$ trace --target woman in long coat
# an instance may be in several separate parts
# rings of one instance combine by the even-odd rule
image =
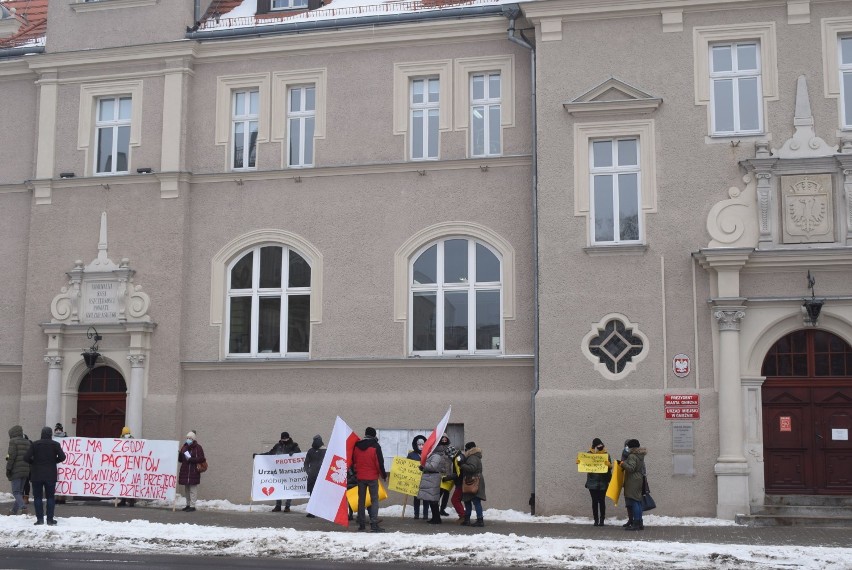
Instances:
[[[481,501],[486,500],[485,485],[482,462],[482,450],[476,446],[475,442],[471,441],[465,445],[465,458],[460,463],[461,475],[463,479],[479,476],[479,484],[476,493],[464,492],[464,486],[462,493],[462,499],[465,505],[465,516],[464,520],[461,524],[464,526],[472,526],[481,527],[485,526]],[[477,519],[475,523],[471,524],[470,519],[472,507],[476,510]]]
[[[624,493],[627,505],[632,509],[633,524],[624,528],[627,530],[644,530],[642,511],[642,496],[645,473],[645,465],[644,460],[646,453],[645,448],[641,448],[637,439],[630,439],[627,445],[629,452],[628,458],[621,463],[625,472]]]
[[[201,445],[197,443],[197,437],[195,431],[190,431],[186,436],[185,441],[180,450],[178,458],[181,465],[179,473],[178,482],[180,485],[184,485],[186,500],[186,505],[182,510],[186,512],[194,512],[197,498],[197,488],[201,480],[201,474],[198,470],[198,465],[206,461],[203,449]]]
[[[424,501],[424,519],[430,508],[432,509],[432,516],[427,522],[434,524],[441,524],[438,503],[440,499],[440,487],[443,477],[449,472],[449,461],[445,454],[445,446],[439,444],[433,450],[422,467],[423,472],[418,493],[417,498]]]

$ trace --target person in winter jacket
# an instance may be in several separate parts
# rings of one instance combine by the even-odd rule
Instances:
[[[644,530],[642,511],[642,495],[645,473],[645,465],[644,461],[646,450],[640,447],[639,441],[633,438],[627,442],[629,452],[627,457],[621,464],[625,472],[624,491],[626,502],[632,511],[632,524],[624,528],[627,530]]]
[[[22,425],[15,425],[9,431],[10,440],[6,457],[6,475],[11,484],[14,504],[10,511],[10,515],[27,514],[27,508],[23,498],[25,484],[30,474],[30,465],[24,459],[31,446],[31,442],[24,437]]]
[[[304,464],[304,470],[307,475],[307,490],[310,495],[315,485],[326,451],[323,440],[318,433],[313,439],[311,448],[307,451]],[[307,518],[313,518],[316,516],[308,512]]]
[[[280,434],[280,440],[267,452],[260,455],[282,455],[286,454],[291,456],[296,453],[301,453],[299,444],[292,440],[289,433],[285,431]],[[271,512],[282,512],[282,500],[277,500]],[[285,500],[283,512],[290,512],[292,501],[290,498]]]
[[[62,424],[57,422],[54,427],[53,434],[53,438],[63,438],[67,437],[67,433],[66,433]],[[66,504],[66,497],[61,495],[55,495],[55,504]],[[29,495],[28,491],[26,494]]]
[[[440,487],[443,478],[449,475],[451,464],[445,453],[446,447],[439,442],[428,457],[425,463],[421,465],[422,475],[417,497],[428,504],[424,509],[424,518],[431,507],[432,515],[428,522],[432,524],[442,524],[439,511]]]
[[[416,435],[412,441],[412,450],[407,454],[407,459],[417,461],[419,464],[421,457],[421,453],[426,440],[426,437],[422,435]],[[419,519],[421,500],[415,496],[413,500],[414,510],[414,519]],[[427,511],[428,507],[424,503],[424,518],[427,518]]]
[[[452,455],[448,455],[450,464],[449,464],[447,472],[442,479],[440,487],[440,515],[444,517],[449,516],[449,513],[445,511],[450,498],[451,492],[455,484],[452,469]],[[441,445],[445,446],[445,451],[450,448],[450,439],[445,433],[439,441]]]
[[[450,445],[446,450],[446,454],[450,462],[450,474],[448,478],[452,480],[454,485],[451,497],[451,503],[458,517],[456,523],[461,524],[464,520],[465,510],[462,498],[462,479],[461,474],[460,461],[464,459],[464,453]]]
[[[365,530],[365,515],[366,493],[369,488],[371,500],[369,511],[370,524],[372,532],[384,532],[384,528],[379,527],[378,518],[379,501],[378,478],[387,479],[382,450],[376,436],[376,430],[368,426],[365,431],[365,437],[357,442],[354,447],[352,461],[358,483],[358,516],[359,530]]]
[[[117,507],[125,507],[123,506],[135,507],[136,499],[132,498],[128,499],[126,498],[122,498],[117,505]],[[134,438],[131,432],[131,429],[127,426],[123,426],[121,433],[120,438],[125,439],[132,439]]]
[[[465,517],[461,525],[466,526],[485,527],[481,501],[486,501],[485,485],[482,462],[482,450],[477,446],[475,442],[471,441],[465,444],[464,460],[460,462],[461,474],[463,478],[479,477],[478,489],[476,493],[465,493],[463,489],[462,499],[465,505]],[[475,508],[477,519],[475,523],[470,523],[470,519],[472,508]]]
[[[184,442],[179,452],[178,459],[181,464],[179,472],[178,483],[184,485],[184,489],[186,498],[186,505],[182,510],[185,512],[194,512],[197,499],[197,489],[200,484],[201,478],[201,474],[198,470],[198,465],[206,461],[203,449],[201,445],[197,443],[197,435],[195,431],[190,431],[187,434]]]
[[[608,469],[605,473],[587,473],[585,487],[589,490],[592,501],[592,509],[594,521],[594,526],[604,526],[606,504],[605,503],[606,491],[612,476],[612,469],[613,463],[612,458],[608,453],[601,439],[594,438],[590,449],[588,453],[606,455],[607,458],[605,463]]]
[[[53,430],[46,426],[41,429],[41,438],[33,442],[23,459],[31,465],[30,472],[31,481],[35,504],[36,520],[35,525],[44,525],[44,507],[42,503],[42,497],[46,497],[47,507],[47,524],[56,526],[57,522],[54,517],[55,503],[55,488],[57,480],[57,464],[65,461],[66,456],[59,443],[53,440]]]

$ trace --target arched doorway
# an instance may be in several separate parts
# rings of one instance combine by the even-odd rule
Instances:
[[[852,494],[852,443],[849,436],[852,431],[852,347],[840,337],[823,330],[807,329],[793,332],[778,340],[768,352],[763,363],[762,374],[766,379],[762,387],[765,488],[767,494]]]
[[[119,371],[108,366],[102,366],[93,369],[81,380],[78,390],[77,419],[76,436],[81,437],[106,438],[119,437],[125,422],[127,387],[124,379]]]

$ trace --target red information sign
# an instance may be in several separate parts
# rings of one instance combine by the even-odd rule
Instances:
[[[792,424],[790,416],[780,416],[780,432],[792,432]]]
[[[683,420],[700,419],[700,400],[698,394],[665,394],[664,401],[665,419],[670,420]]]

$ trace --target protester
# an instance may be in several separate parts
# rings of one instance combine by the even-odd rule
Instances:
[[[632,509],[632,523],[624,529],[634,531],[644,530],[642,504],[642,495],[645,472],[645,465],[644,461],[646,450],[640,447],[639,441],[631,438],[626,445],[629,451],[627,458],[621,464],[625,472],[624,493],[627,505]]]
[[[184,485],[184,489],[186,500],[186,505],[182,510],[185,512],[194,512],[197,499],[197,490],[201,480],[201,474],[198,470],[198,465],[206,461],[203,449],[201,445],[197,443],[197,435],[195,431],[189,431],[178,455],[178,459],[181,464],[179,472],[178,483]]]
[[[607,467],[607,471],[603,473],[587,473],[585,487],[589,490],[592,501],[592,509],[594,521],[594,526],[604,526],[605,514],[605,501],[606,491],[612,476],[612,458],[608,453],[601,439],[594,438],[590,449],[588,453],[595,454],[605,454],[607,458],[605,463]]]
[[[53,432],[53,438],[63,438],[67,437],[67,433],[66,433],[62,424],[60,423],[56,423]],[[55,498],[55,504],[66,504],[66,496],[58,495]]]
[[[442,478],[440,489],[440,514],[443,518],[449,516],[448,512],[445,511],[450,498],[451,492],[454,486],[454,480],[452,476],[452,456],[448,455],[448,459],[450,463],[447,467],[447,471]],[[448,436],[445,433],[441,438],[439,442],[441,445],[445,446],[445,450],[449,448],[451,442]]]
[[[6,457],[6,478],[11,482],[12,494],[14,498],[14,504],[10,511],[10,515],[27,514],[27,507],[23,499],[25,484],[30,474],[30,465],[25,461],[25,457],[31,446],[31,442],[24,437],[22,425],[15,425],[9,431],[10,440]]]
[[[465,444],[464,460],[460,463],[461,473],[463,478],[479,477],[476,493],[465,492],[463,488],[462,496],[465,506],[465,515],[464,520],[461,524],[464,526],[485,527],[481,501],[486,500],[485,485],[482,462],[482,450],[478,447],[475,442],[471,441]],[[472,508],[475,508],[477,519],[475,523],[471,524],[470,520]]]
[[[367,427],[365,431],[365,437],[357,442],[354,447],[352,460],[358,483],[358,516],[359,530],[365,530],[365,511],[366,493],[369,488],[371,500],[369,511],[370,524],[372,532],[385,532],[384,528],[379,527],[378,519],[379,501],[379,477],[386,480],[387,474],[384,465],[384,460],[381,447],[378,442],[375,428]]]
[[[130,507],[135,507],[136,499],[134,498],[126,499],[128,498],[122,498],[117,505],[119,507],[129,506]],[[127,439],[133,439],[133,436],[129,427],[124,425],[121,432],[120,438]]]
[[[424,510],[424,519],[430,508],[433,514],[427,522],[431,524],[441,524],[439,508],[440,492],[440,486],[443,478],[450,473],[450,462],[445,454],[446,446],[440,442],[444,440],[443,436],[425,461],[419,468],[423,471],[417,497],[426,503]]]
[[[462,480],[460,462],[464,457],[464,453],[451,446],[447,448],[446,453],[451,463],[451,473],[449,477],[453,480],[454,486],[451,498],[451,503],[458,517],[457,522],[459,524],[463,523],[464,519],[465,511],[462,499]]]
[[[65,461],[66,456],[59,443],[53,440],[53,432],[50,427],[45,426],[42,430],[40,439],[32,443],[24,458],[31,466],[30,475],[35,504],[36,520],[35,525],[44,525],[44,507],[42,503],[42,497],[46,498],[47,506],[47,524],[56,526],[57,522],[54,517],[55,507],[55,488],[57,480],[57,464]]]
[[[307,492],[311,494],[315,485],[326,451],[323,440],[318,433],[313,439],[311,449],[307,450],[303,468],[307,475]],[[313,518],[316,516],[308,512],[307,518]]]
[[[625,499],[625,504],[627,515],[627,522],[621,527],[626,528],[632,526],[633,522],[633,518],[631,506],[630,506]],[[621,460],[617,462],[621,466],[628,457],[630,452],[628,447],[629,439],[625,440],[621,455]]]
[[[426,440],[426,437],[422,435],[416,435],[412,441],[412,450],[407,454],[407,459],[412,460],[416,460],[419,464],[421,457],[421,453]],[[414,519],[420,519],[420,506],[421,502],[419,498],[414,497],[413,501],[414,515]],[[424,503],[424,519],[427,518],[427,508]]]
[[[291,456],[295,453],[302,453],[298,444],[292,440],[289,433],[285,431],[281,432],[279,441],[268,451],[259,455],[282,455],[286,454]],[[277,499],[272,512],[282,512],[282,501]],[[285,500],[283,512],[290,512],[292,501],[290,498]]]

